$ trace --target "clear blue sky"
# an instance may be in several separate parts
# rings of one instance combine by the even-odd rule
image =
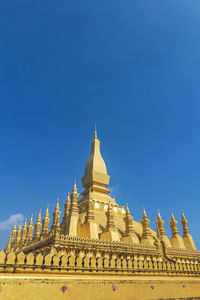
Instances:
[[[170,236],[169,220],[172,209],[178,222],[181,235],[182,229],[180,222],[182,208],[189,221],[189,228],[197,245],[200,249],[200,61],[200,1],[120,0],[72,0],[40,0],[1,0],[0,7],[0,199],[1,203],[0,218],[0,247],[4,247],[10,234],[9,219],[12,215],[21,214],[29,219],[32,211],[35,219],[41,207],[43,215],[48,203],[52,212],[59,196],[62,209],[68,191],[72,190],[73,182],[76,177],[79,191],[82,191],[81,182],[85,165],[90,153],[90,144],[96,122],[101,145],[101,150],[111,176],[110,185],[118,204],[125,205],[128,201],[134,220],[141,221],[143,205],[151,222],[151,226],[154,230],[158,207],[165,222],[165,228]]]

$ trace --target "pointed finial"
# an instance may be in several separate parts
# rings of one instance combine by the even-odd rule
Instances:
[[[173,213],[172,211],[171,213],[171,219],[174,220],[175,220]]]
[[[15,230],[16,232],[17,225],[15,224],[13,228],[13,230]]]
[[[29,225],[33,225],[33,215],[32,213]]]
[[[27,219],[26,217],[24,224],[24,228],[27,228]]]
[[[182,209],[182,219],[185,219],[185,216]]]
[[[18,229],[18,231],[21,231],[21,224],[20,222]]]
[[[38,222],[42,221],[41,220],[41,209],[40,209],[37,221]]]
[[[146,214],[145,207],[143,207],[143,218],[146,218],[148,216]]]
[[[45,212],[45,217],[49,217],[49,205],[47,205],[46,214]]]
[[[128,202],[126,205],[126,214],[130,214],[130,209],[129,211]]]
[[[67,199],[70,200],[70,192],[68,192],[68,196]]]
[[[160,216],[159,208],[158,210],[158,218],[161,219],[161,214]]]
[[[75,179],[74,183],[73,192],[77,192],[76,179]]]
[[[59,210],[59,198],[57,198],[56,210]]]
[[[96,122],[95,124],[95,131],[94,138],[97,138],[97,133]]]

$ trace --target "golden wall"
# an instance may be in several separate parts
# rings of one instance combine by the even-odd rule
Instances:
[[[32,300],[69,299],[91,300],[120,299],[126,300],[141,299],[196,299],[200,298],[200,267],[197,260],[188,260],[180,259],[174,263],[156,258],[151,259],[147,256],[134,256],[134,259],[120,258],[112,259],[90,256],[74,256],[70,254],[59,256],[58,254],[52,255],[30,253],[26,255],[22,252],[16,254],[12,252],[8,254],[1,250],[0,255],[0,299],[11,300],[19,300],[28,299]]]
[[[24,299],[29,300],[54,300],[66,299],[75,300],[79,299],[84,300],[114,300],[159,299],[193,299],[191,298],[200,299],[200,280],[195,278],[191,279],[184,278],[161,278],[157,276],[153,278],[142,276],[133,277],[119,276],[108,276],[80,275],[43,274],[34,274],[28,273],[20,274],[8,273],[4,274],[0,273],[0,299],[9,300],[20,300]]]

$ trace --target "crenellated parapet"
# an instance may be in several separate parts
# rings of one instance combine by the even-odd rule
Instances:
[[[35,273],[48,272],[55,273],[62,271],[62,274],[67,274],[75,272],[82,274],[88,274],[88,272],[98,275],[104,274],[129,275],[139,275],[142,271],[142,275],[153,276],[157,275],[162,276],[179,276],[200,277],[200,265],[197,259],[175,259],[172,261],[167,261],[154,255],[149,255],[147,256],[138,254],[126,255],[116,255],[112,253],[104,253],[103,256],[100,252],[92,253],[87,251],[83,251],[78,253],[70,251],[63,253],[59,252],[59,253],[54,252],[46,254],[28,252],[28,255],[21,252],[17,254],[13,252],[6,254],[3,250],[0,253],[0,274],[6,271],[13,272],[23,273],[26,271],[31,271]]]

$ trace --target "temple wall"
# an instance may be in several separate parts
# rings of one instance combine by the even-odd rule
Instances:
[[[7,300],[17,300],[21,299],[40,300],[58,300],[63,299],[78,300],[112,300],[155,299],[196,299],[200,298],[200,266],[197,259],[183,259],[176,262],[162,261],[160,257],[136,256],[132,259],[122,258],[112,258],[88,256],[74,256],[71,254],[57,255],[49,254],[45,255],[32,253],[26,255],[22,252],[16,254],[12,252],[8,254],[1,250],[0,255],[0,299]],[[66,286],[66,291],[61,290]]]
[[[84,275],[86,276],[75,275],[43,274],[32,274],[34,273],[14,274],[9,272],[5,274],[0,273],[0,299],[7,300],[20,300],[24,299],[29,300],[54,300],[66,299],[75,300],[79,299],[84,300],[136,300],[140,299],[144,300],[149,299],[200,299],[200,279],[174,278],[162,278],[158,277],[152,278],[147,276],[133,277],[132,278],[124,276],[104,276]],[[67,290],[63,292],[61,288],[66,285]],[[113,285],[116,287],[115,292],[113,289]]]

